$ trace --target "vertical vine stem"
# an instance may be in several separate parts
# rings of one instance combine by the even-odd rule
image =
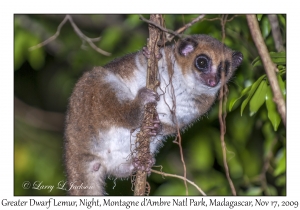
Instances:
[[[161,30],[156,27],[149,24],[149,38],[147,44],[148,49],[150,53],[150,57],[148,58],[147,75],[147,82],[146,87],[151,90],[156,91],[157,83],[158,83],[157,78],[158,64],[157,55],[159,55],[159,49],[158,42],[161,36]],[[137,157],[141,162],[145,162],[152,161],[147,159],[151,158],[150,149],[150,137],[146,135],[142,129],[141,130],[137,135],[136,143],[137,147]],[[147,172],[143,170],[138,170],[136,173],[134,195],[137,196],[142,196],[148,193],[146,191],[147,182],[146,180],[147,176]],[[143,125],[148,125],[152,123],[151,120],[157,114],[156,109],[156,104],[146,104],[145,109],[143,123],[142,128],[144,127]],[[162,15],[154,14],[149,16],[151,21],[158,25],[162,25]]]
[[[277,106],[277,109],[285,126],[286,126],[286,105],[278,83],[276,72],[278,71],[275,65],[272,61],[270,55],[266,46],[260,30],[258,22],[255,15],[246,15],[248,24],[252,37],[257,49],[265,69],[273,94],[273,99]]]
[[[226,177],[229,183],[232,194],[232,195],[236,196],[236,190],[232,180],[231,179],[228,165],[227,161],[225,137],[226,129],[226,106],[228,90],[225,79],[225,73],[226,72],[222,71],[221,76],[221,85],[219,99],[219,114],[220,132],[220,136],[222,151],[224,168],[225,168]],[[225,31],[225,25],[227,21],[228,15],[223,15],[220,19],[222,28],[222,43],[224,43],[226,34]],[[225,54],[223,53],[222,57]],[[224,70],[224,65],[223,68]]]

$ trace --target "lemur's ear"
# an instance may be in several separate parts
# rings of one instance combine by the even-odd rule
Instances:
[[[180,41],[178,49],[179,54],[183,56],[187,56],[192,52],[194,51],[198,44],[196,41],[191,38],[187,37],[189,38],[186,38]]]
[[[232,53],[232,65],[233,69],[237,68],[241,63],[243,59],[243,54],[240,52],[236,51]]]

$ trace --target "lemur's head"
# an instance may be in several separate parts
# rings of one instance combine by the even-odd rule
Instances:
[[[177,42],[175,49],[175,56],[177,64],[182,71],[183,76],[186,83],[189,87],[194,88],[196,92],[203,93],[203,89],[208,90],[208,94],[214,94],[220,89],[221,72],[224,71],[227,82],[228,81],[237,67],[242,63],[243,57],[242,53],[234,51],[229,48],[224,44],[217,40],[207,35],[193,35],[188,37]]]

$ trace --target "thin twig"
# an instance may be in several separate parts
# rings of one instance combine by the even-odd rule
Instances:
[[[189,183],[195,187],[202,195],[206,196],[206,195],[203,190],[199,187],[193,182],[184,177],[178,175],[170,174],[163,172],[162,172],[155,170],[151,169],[151,172],[155,173],[160,174],[167,177],[174,177],[185,181]]]
[[[276,74],[277,69],[275,64],[271,61],[270,55],[264,41],[255,15],[246,15],[248,23],[248,24],[252,37],[257,49],[262,61],[273,93],[273,101],[276,103],[278,111],[280,115],[283,122],[284,126],[286,126],[286,106],[285,101],[281,92],[278,82]]]
[[[22,119],[27,124],[36,128],[37,128],[50,131],[62,132],[64,127],[64,113],[46,111],[30,106],[22,101],[16,97],[14,97],[14,115],[15,119]]]
[[[201,15],[200,15],[196,18],[187,24],[180,28],[175,31],[171,30],[156,24],[153,22],[146,19],[141,15],[139,15],[139,16],[141,20],[158,28],[167,33],[167,41],[172,41],[172,40],[175,36],[180,38],[182,37],[181,33],[185,31],[185,30],[193,25],[203,19],[205,15],[203,14]]]
[[[178,136],[179,140],[178,143],[180,150],[180,154],[181,160],[184,170],[184,178],[188,177],[187,176],[187,171],[185,162],[183,154],[182,141],[182,139],[180,133],[178,124],[177,123],[177,128]],[[184,182],[186,190],[186,195],[188,195],[188,189],[187,184],[185,179]]]
[[[193,19],[193,20],[182,27],[176,30],[176,33],[181,33],[185,31],[185,30],[193,25],[198,22],[206,16],[203,14],[201,16],[200,14],[197,18]]]
[[[239,15],[235,15],[233,16],[229,19],[226,20],[226,22],[230,22],[231,21],[238,16],[241,16]]]
[[[186,177],[187,171],[183,153],[183,149],[181,144],[182,142],[181,133],[180,135],[180,130],[176,114],[176,99],[175,92],[172,79],[174,74],[174,68],[171,58],[170,52],[166,54],[166,61],[169,77],[169,84],[167,85],[170,85],[170,95],[172,99],[172,104],[173,106],[171,108],[165,99],[165,97],[164,96],[165,103],[168,107],[171,114],[172,112],[172,120],[174,124],[175,126],[176,124],[177,135],[174,141],[172,142],[178,145],[180,150],[180,158],[183,166],[184,174],[185,179]],[[186,195],[188,195],[188,189],[186,181],[184,181],[184,183],[186,191]],[[166,88],[163,92],[167,92]]]
[[[55,34],[46,40],[42,42],[35,46],[29,48],[29,52],[30,51],[37,49],[46,45],[54,40],[59,36],[62,26],[67,22],[68,19],[67,15],[59,25]]]
[[[224,137],[226,132],[226,128],[225,119],[224,119],[226,114],[222,115],[223,102],[221,98],[220,100],[219,111],[219,116],[220,128],[221,132],[220,137],[222,149],[223,161],[224,166],[227,180],[228,180],[231,190],[232,194],[235,195],[236,195],[236,191],[233,183],[231,179],[228,165],[227,161],[227,157],[226,152],[227,152],[226,147],[226,145]],[[223,96],[223,89],[221,89],[220,93],[220,97]],[[225,102],[224,104],[226,104]]]
[[[190,27],[204,18],[205,15],[200,15],[196,18],[190,22],[180,28],[175,31],[171,30],[156,24],[151,21],[146,19],[141,15],[139,15],[140,19],[145,22],[154,26],[167,33],[167,41],[172,41],[172,40],[175,36],[181,38],[182,35],[180,34]]]
[[[173,35],[177,37],[181,37],[181,34],[179,34],[176,32],[172,30],[170,30],[155,23],[151,21],[146,19],[141,15],[139,15],[140,19],[145,22],[156,27],[165,32]]]
[[[66,15],[68,18],[74,30],[77,34],[79,37],[88,42],[91,47],[98,52],[104,55],[109,56],[112,54],[110,53],[109,53],[99,48],[93,43],[92,39],[84,35],[74,22],[71,16],[70,15]]]
[[[221,17],[211,18],[212,19],[206,18],[205,18],[201,21],[216,21],[217,20],[222,21],[222,15]],[[233,16],[229,19],[226,20],[226,22],[230,22],[231,21],[238,16],[241,16],[239,15],[235,15]]]
[[[236,195],[236,191],[233,183],[230,177],[229,169],[227,161],[226,148],[225,138],[226,128],[226,119],[225,121],[226,115],[226,108],[224,110],[224,114],[223,111],[223,107],[226,107],[227,98],[228,89],[226,85],[225,78],[225,73],[223,70],[221,76],[221,82],[220,95],[219,102],[220,100],[219,107],[219,114],[220,132],[221,130],[220,136],[221,144],[222,148],[223,162],[227,179],[228,181],[233,195]],[[228,15],[222,15],[221,19],[222,33],[222,41],[224,44],[225,38],[225,23],[226,25]]]
[[[270,164],[270,162],[273,156],[273,152],[272,151],[277,142],[277,138],[275,138],[272,142],[270,149],[270,152],[268,153],[264,159],[264,162],[262,171],[260,175],[260,180],[262,185],[263,191],[264,191],[266,195],[271,195],[270,190],[268,188],[266,176],[266,174],[269,168]]]
[[[94,43],[95,42],[100,40],[102,38],[100,37],[94,38],[90,38],[84,35],[74,22],[71,16],[70,15],[66,15],[62,22],[59,25],[55,34],[48,39],[42,42],[35,46],[29,48],[30,51],[34,50],[43,46],[44,46],[54,40],[59,36],[62,26],[69,20],[74,30],[79,37],[83,40],[89,43],[90,46],[97,52],[106,56],[110,56],[111,54],[97,47]]]
[[[204,18],[203,21],[216,21],[217,20],[221,21],[221,18],[219,17],[215,17],[217,18]]]
[[[172,141],[177,144],[178,144],[180,151],[180,158],[183,166],[184,172],[184,182],[186,190],[186,195],[188,195],[188,189],[187,185],[186,180],[187,173],[186,166],[183,153],[182,145],[182,141],[180,132],[177,120],[177,119],[176,117],[177,133],[178,143],[175,139],[175,141]]]
[[[184,31],[190,27],[204,18],[206,16],[203,14],[201,15],[200,15],[196,18],[194,19],[190,22],[186,24],[182,27],[176,30],[175,32],[179,34],[183,33]],[[170,41],[175,37],[170,34],[167,35],[167,40]]]
[[[172,115],[172,120],[174,123],[175,126],[176,124],[177,135],[173,143],[175,143],[179,146],[180,154],[180,158],[183,166],[184,174],[184,178],[186,178],[187,174],[186,166],[183,153],[182,142],[178,120],[176,114],[176,99],[175,92],[172,79],[173,78],[174,70],[174,66],[170,65],[168,65],[172,62],[170,61],[171,60],[167,61],[168,70],[170,81],[169,79],[169,83],[171,88],[171,96],[173,103],[173,104],[172,108],[168,106]],[[184,179],[184,183],[186,191],[186,195],[188,195],[188,187],[186,182]],[[171,56],[169,55],[167,56],[165,56],[169,59],[171,59]],[[167,104],[166,100],[165,103]],[[178,142],[177,140],[178,138]]]

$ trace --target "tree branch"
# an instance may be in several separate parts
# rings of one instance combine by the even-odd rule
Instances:
[[[201,15],[200,15],[196,18],[182,27],[178,29],[175,31],[177,34],[181,34],[182,33],[187,29],[204,18],[206,16],[203,14]],[[170,34],[167,34],[167,40],[170,41],[175,37]]]
[[[278,15],[273,14],[269,14],[268,17],[272,30],[272,35],[275,43],[275,47],[278,52],[285,51],[285,49],[283,45],[283,42],[282,37],[280,32],[279,23],[277,16]]]
[[[219,114],[220,132],[220,136],[222,151],[224,168],[225,168],[226,177],[228,181],[233,195],[236,195],[236,192],[235,187],[231,179],[228,165],[227,160],[227,153],[226,155],[227,150],[225,141],[226,125],[226,108],[228,89],[225,80],[225,73],[226,72],[222,71],[221,76],[221,85],[219,99]],[[225,25],[227,21],[228,15],[221,15],[220,20],[222,28],[222,43],[224,43],[226,34],[225,31]],[[224,56],[225,52],[223,52],[222,56]]]
[[[248,23],[248,24],[252,37],[257,49],[262,61],[273,93],[273,99],[277,106],[278,111],[285,126],[286,126],[286,106],[285,101],[281,92],[278,82],[276,74],[277,70],[276,65],[272,62],[271,58],[260,31],[258,23],[255,15],[246,15]]]
[[[142,15],[139,15],[140,19],[145,22],[160,29],[160,30],[165,32],[169,34],[171,34],[177,37],[181,37],[181,34],[178,33],[174,31],[161,26],[161,25],[158,24],[152,21],[151,22],[151,17],[150,20],[145,19]]]
[[[178,144],[180,152],[180,158],[183,166],[184,174],[184,182],[186,191],[186,195],[188,195],[188,189],[186,181],[187,172],[186,170],[186,166],[184,158],[182,144],[182,140],[179,127],[178,124],[177,119],[175,116],[176,120],[177,130],[177,134],[176,139],[172,142]]]
[[[151,172],[155,173],[160,174],[167,177],[174,177],[185,181],[189,183],[195,187],[202,195],[206,196],[206,195],[203,190],[199,187],[193,182],[184,177],[178,175],[170,174],[163,172],[162,172],[155,170],[151,169]]]
[[[52,131],[62,132],[64,127],[64,114],[58,112],[54,112],[46,111],[30,106],[22,101],[16,97],[14,97],[14,111],[15,117],[21,119],[31,126],[41,129]]]
[[[152,161],[152,155],[150,152],[150,144],[151,136],[147,135],[149,131],[143,130],[142,128],[146,127],[153,126],[153,119],[157,117],[156,104],[151,103],[145,105],[145,110],[143,122],[141,128],[141,131],[137,135],[136,144],[137,160],[145,166],[141,167],[146,169],[150,166],[148,163]],[[157,83],[157,78],[158,64],[157,55],[159,55],[159,50],[158,43],[160,39],[161,35],[161,31],[156,27],[149,25],[149,37],[147,45],[148,49],[150,52],[150,57],[148,58],[147,77],[147,83],[146,87],[151,90],[156,91]],[[147,172],[144,170],[138,170],[136,173],[135,185],[134,196],[144,196],[146,191],[146,185]],[[151,15],[149,20],[157,25],[162,25],[162,15]]]
[[[182,33],[187,29],[204,18],[205,15],[203,14],[201,15],[200,15],[196,18],[187,24],[180,28],[175,31],[171,30],[161,26],[150,20],[145,19],[142,15],[139,15],[140,19],[145,22],[154,26],[167,33],[167,41],[172,41],[172,40],[175,36],[180,38],[182,37],[181,33]]]
[[[40,43],[37,45],[29,48],[30,51],[34,50],[43,46],[54,40],[59,36],[62,26],[68,21],[70,22],[73,28],[76,33],[81,39],[85,41],[97,52],[106,56],[110,56],[111,54],[97,47],[94,43],[95,41],[99,41],[100,39],[100,37],[96,38],[90,38],[84,35],[74,22],[71,16],[70,15],[66,15],[62,22],[59,25],[55,34],[46,40],[41,43]]]
[[[29,51],[31,51],[44,46],[56,39],[59,35],[62,27],[67,21],[68,19],[67,15],[59,25],[55,34],[46,40],[42,42],[35,46],[29,48]]]
[[[181,33],[185,31],[185,30],[201,20],[206,16],[203,14],[201,16],[200,14],[197,18],[193,19],[193,20],[182,27],[176,30],[176,33]]]

